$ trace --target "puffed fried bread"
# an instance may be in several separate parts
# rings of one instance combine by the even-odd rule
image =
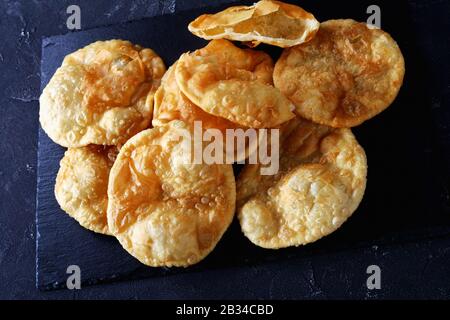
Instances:
[[[356,126],[373,117],[384,110],[393,102],[399,91],[402,84],[405,71],[404,59],[396,42],[385,32],[379,29],[369,28],[367,24],[349,20],[330,20],[322,23],[320,28],[314,39],[307,43],[284,50],[274,68],[274,84],[296,105],[296,113],[302,117],[318,123],[334,127],[351,127]]]
[[[237,179],[237,191],[238,215],[242,231],[249,240],[258,246],[273,249],[302,245],[313,242],[337,230],[352,214],[357,208],[363,197],[366,185],[367,163],[363,148],[357,142],[350,129],[335,129],[300,119],[293,119],[281,129],[280,170],[275,176],[260,175],[260,164],[246,165]]]
[[[215,14],[203,14],[190,23],[188,26],[189,31],[201,38],[209,40],[218,39],[225,39],[245,42],[254,47],[260,43],[264,43],[284,48],[300,44],[308,41],[313,38],[319,27],[319,23],[312,14],[298,6],[277,1],[267,0],[262,0],[250,6],[233,6]]]
[[[213,40],[205,47],[190,53],[183,54],[178,61],[175,72],[176,80],[180,89],[186,97],[206,112],[221,117],[245,127],[258,128],[268,128],[275,127],[294,117],[292,104],[279,90],[272,86],[273,62],[269,55],[263,52],[250,49],[240,49],[227,40]]]
[[[164,63],[154,51],[122,40],[96,41],[95,42],[66,56],[62,63],[44,89],[40,97],[40,110],[39,117],[42,128],[54,142],[65,147],[79,147],[91,144],[108,145],[117,145],[123,143],[132,136],[150,125],[153,107],[153,95],[156,90],[165,71]]]
[[[144,264],[151,266],[187,266],[197,263],[208,255],[214,248],[233,219],[235,208],[235,182],[232,166],[228,164],[209,165],[205,164],[193,164],[186,152],[185,143],[192,143],[191,137],[186,137],[185,132],[190,129],[183,121],[175,120],[166,125],[143,131],[132,138],[123,146],[111,170],[108,188],[109,199],[107,212],[109,229],[127,251]]]
[[[85,228],[98,233],[106,234],[110,234],[108,229],[106,212],[108,199],[107,194],[107,190],[109,173],[118,151],[115,146],[109,147],[90,145],[89,146],[77,148],[71,148],[66,151],[60,163],[60,168],[56,177],[55,190],[55,196],[59,205],[66,213],[77,221]]]

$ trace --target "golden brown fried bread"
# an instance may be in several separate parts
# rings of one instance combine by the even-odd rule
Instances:
[[[349,129],[334,129],[295,118],[281,128],[280,163],[280,171],[274,176],[260,176],[260,165],[247,165],[240,174],[237,183],[237,194],[239,218],[242,230],[253,243],[261,247],[274,249],[305,244],[315,241],[337,230],[356,209],[361,201],[365,190],[367,167],[365,153]]]
[[[194,52],[183,54],[178,61],[175,72],[177,84],[184,95],[196,105],[208,113],[221,117],[245,127],[260,128],[267,128],[277,126],[293,117],[293,105],[280,91],[272,86],[273,63],[270,57],[265,53],[249,49],[241,49],[235,46],[229,41],[221,39],[212,41],[205,47]]]
[[[313,38],[319,27],[319,23],[312,14],[297,6],[277,1],[262,0],[251,6],[238,6],[230,7],[225,10],[215,14],[205,14],[200,16],[189,24],[188,29],[194,34],[200,37],[208,40],[225,38],[223,39],[251,42],[254,47],[261,42],[285,48],[300,44]]]
[[[192,124],[196,121],[201,121],[203,129],[220,129],[224,134],[226,129],[234,129],[238,127],[238,125],[226,119],[207,113],[193,103],[180,91],[175,78],[176,61],[167,71],[162,80],[161,85],[155,93],[154,103],[154,107],[152,123],[153,126],[160,126],[168,123],[173,120],[181,120],[188,124]]]
[[[108,189],[108,223],[110,230],[128,252],[145,264],[151,266],[187,266],[198,262],[211,252],[231,222],[234,214],[235,206],[235,182],[231,165],[217,165],[193,164],[185,149],[187,143],[189,148],[193,140],[185,134],[188,127],[184,122],[175,120],[166,125],[143,131],[132,138],[122,147],[111,171]]]
[[[60,163],[60,168],[57,175],[55,187],[55,196],[61,208],[73,218],[79,222],[81,226],[98,233],[109,234],[106,215],[108,198],[107,197],[107,190],[109,173],[116,156],[118,152],[116,147],[107,147],[90,145],[85,147],[75,148],[68,149]]]
[[[153,51],[123,40],[97,41],[67,56],[57,70],[44,90],[40,98],[40,122],[42,127],[52,140],[65,147],[78,147],[90,144],[113,145],[124,143],[127,139],[150,125],[153,105],[153,93],[157,88],[165,71],[165,67],[160,57]]]
[[[369,29],[365,23],[361,23],[351,20],[331,20],[322,23],[320,28],[314,39],[307,43],[286,49],[276,64],[274,72],[274,84],[296,105],[296,112],[301,116],[317,123],[324,124],[334,127],[353,127],[373,117],[388,107],[394,100],[402,84],[405,70],[404,61],[401,51],[395,41],[385,32],[379,29]]]

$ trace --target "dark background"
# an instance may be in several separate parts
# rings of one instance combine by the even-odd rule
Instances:
[[[1,68],[0,89],[0,258],[0,298],[255,298],[450,298],[450,237],[443,234],[418,241],[406,240],[392,244],[387,243],[294,259],[252,264],[242,267],[230,267],[148,279],[86,287],[79,291],[62,290],[42,293],[35,288],[35,214],[36,164],[38,121],[38,99],[40,91],[40,71],[41,37],[66,33],[67,5],[80,4],[83,29],[199,7],[211,2],[201,1],[3,1],[0,5],[0,64]],[[401,183],[417,184],[417,193],[403,194],[404,210],[421,209],[425,226],[430,209],[448,214],[448,168],[449,152],[448,57],[449,5],[447,1],[409,1],[404,8],[411,17],[411,25],[404,25],[399,28],[406,35],[406,45],[414,44],[417,48],[416,57],[420,56],[427,63],[407,69],[413,79],[422,80],[411,85],[412,89],[426,91],[416,103],[428,105],[434,126],[430,129],[428,123],[417,118],[414,112],[404,114],[404,126],[413,124],[426,140],[431,141],[426,150],[418,150],[418,157],[433,155],[432,166],[424,168],[429,174],[433,187],[428,187],[425,181],[405,181]],[[369,291],[366,287],[366,267],[372,264],[380,265],[382,272],[382,291]],[[392,165],[386,177],[393,177],[407,159],[391,159]],[[418,197],[427,192],[436,205],[422,208]],[[379,211],[397,200],[388,197],[379,199]],[[407,142],[400,123],[398,127],[400,137],[409,145],[415,140]],[[427,83],[423,89],[416,84]],[[394,125],[379,121],[381,125]],[[400,221],[393,219],[400,226]],[[385,183],[396,183],[390,180]]]

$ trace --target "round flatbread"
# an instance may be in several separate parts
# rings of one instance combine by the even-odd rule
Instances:
[[[132,136],[150,125],[153,105],[153,95],[156,90],[165,71],[165,66],[161,59],[153,50],[140,47],[127,41],[117,40],[95,42],[65,57],[63,61],[40,96],[40,122],[43,129],[54,142],[66,147],[78,147],[90,144],[109,145],[115,145],[123,143]]]
[[[60,163],[60,168],[57,175],[55,187],[55,196],[61,208],[73,218],[78,221],[81,226],[95,232],[105,234],[109,234],[106,215],[108,199],[107,195],[108,177],[113,163],[118,152],[116,147],[107,147],[91,145],[85,147],[75,148],[71,148],[66,151]]]
[[[232,166],[223,164],[218,165],[194,164],[185,149],[192,146],[192,134],[188,137],[189,128],[183,121],[173,121],[166,125],[143,131],[132,138],[122,147],[111,171],[108,189],[108,224],[110,230],[129,253],[145,264],[151,266],[187,266],[197,263],[212,251],[233,219],[235,207],[235,183]]]
[[[273,61],[266,53],[249,49],[241,49],[235,46],[229,41],[221,39],[212,41],[205,47],[190,53],[183,54],[178,61],[175,72],[176,80],[181,91],[187,98],[206,112],[216,116],[221,117],[245,127],[258,128],[269,128],[277,126],[293,117],[292,111],[294,107],[290,101],[277,89],[272,86]]]
[[[282,54],[275,67],[274,74],[274,84],[296,105],[296,112],[301,116],[317,123],[328,125],[334,127],[353,127],[373,117],[388,107],[396,97],[402,84],[405,70],[404,61],[402,54],[396,42],[385,32],[379,29],[369,28],[366,23],[361,23],[351,20],[330,20],[321,24],[320,28],[314,39],[307,43],[287,49]]]
[[[280,170],[275,176],[265,176],[260,174],[260,165],[246,165],[237,181],[237,195],[239,218],[242,230],[253,243],[261,247],[274,249],[302,245],[315,241],[333,232],[340,227],[357,208],[363,197],[366,184],[367,164],[364,151],[349,129],[335,129],[298,119],[293,119],[281,129]]]
[[[262,0],[250,6],[233,6],[215,14],[205,14],[200,16],[190,23],[188,27],[189,31],[201,38],[209,40],[216,39],[224,39],[248,42],[254,47],[260,43],[266,43],[284,48],[289,47],[303,43],[312,39],[319,28],[320,24],[312,14],[297,6],[277,1]]]

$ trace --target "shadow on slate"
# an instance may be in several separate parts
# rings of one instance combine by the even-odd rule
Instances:
[[[36,284],[41,289],[52,289],[64,287],[67,277],[66,270],[69,265],[79,265],[82,272],[83,285],[87,285],[121,279],[133,279],[236,266],[248,266],[281,259],[305,257],[368,246],[401,242],[450,234],[450,215],[448,207],[444,204],[445,190],[441,185],[448,177],[448,170],[438,148],[440,142],[433,129],[433,120],[429,95],[433,84],[428,81],[428,67],[417,49],[407,3],[399,1],[377,1],[382,10],[382,27],[397,40],[405,56],[407,69],[404,85],[397,99],[392,106],[379,116],[354,129],[355,134],[367,153],[369,166],[368,185],[364,200],[355,214],[338,231],[316,243],[303,247],[278,250],[265,250],[251,244],[242,234],[236,219],[216,248],[204,261],[188,269],[174,268],[152,268],[144,266],[122,249],[120,245],[114,238],[96,234],[82,228],[59,208],[54,196],[54,182],[64,150],[50,140],[40,127],[38,151]],[[204,46],[207,42],[190,34],[186,25],[194,18],[209,9],[198,9],[184,12],[42,39],[41,83],[43,88],[67,54],[94,41],[116,38],[122,38],[155,50],[169,67],[183,52]],[[366,9],[373,1],[359,1],[355,4],[343,6],[331,1],[322,2],[312,1],[301,1],[304,8],[314,13],[320,21],[335,18],[351,18],[364,22],[367,18]],[[265,49],[276,59],[282,50],[262,44],[258,49]],[[214,12],[223,6],[209,10]]]

